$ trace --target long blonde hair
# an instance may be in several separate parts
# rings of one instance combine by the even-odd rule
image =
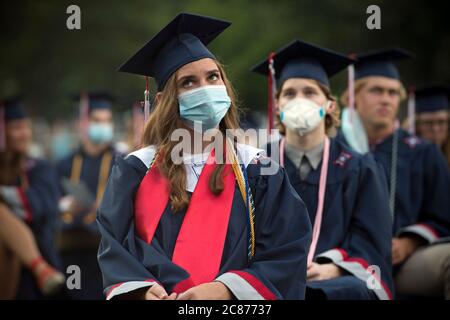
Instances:
[[[152,145],[156,146],[158,154],[158,160],[157,167],[164,176],[168,179],[170,188],[170,198],[172,209],[176,212],[181,210],[187,207],[189,203],[189,195],[185,189],[186,185],[186,173],[184,164],[175,164],[171,158],[171,151],[179,141],[171,141],[171,135],[175,130],[184,126],[179,114],[177,84],[177,71],[168,80],[145,126],[142,138],[142,142],[144,146]],[[226,88],[231,101],[231,105],[227,113],[219,124],[219,129],[225,135],[227,129],[239,129],[239,113],[236,101],[236,96],[233,88],[225,73],[224,68],[217,60],[216,63]],[[223,177],[224,164],[218,164],[215,168],[209,180],[209,189],[215,194],[219,194],[224,190]]]

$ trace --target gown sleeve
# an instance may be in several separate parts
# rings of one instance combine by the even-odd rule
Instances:
[[[311,239],[311,227],[307,212],[306,206],[290,184],[284,169],[279,167],[275,162],[268,162],[278,167],[274,175],[260,175],[262,164],[250,164],[247,168],[249,183],[254,198],[255,212],[255,232],[256,238],[255,255],[246,268],[239,270],[231,270],[219,276],[216,280],[225,284],[237,299],[303,299],[305,294],[307,257]]]
[[[111,299],[120,295],[142,288],[149,287],[157,283],[163,286],[168,293],[176,284],[189,277],[185,270],[172,263],[164,252],[156,239],[149,245],[138,237],[135,233],[133,214],[134,210],[134,198],[140,183],[146,172],[147,168],[134,157],[124,159],[117,157],[105,190],[104,196],[98,211],[97,221],[101,235],[101,240],[98,253],[98,261],[103,276],[104,292],[107,299]]]
[[[57,230],[57,223],[58,209],[57,205],[59,196],[59,190],[57,184],[56,171],[50,163],[42,160],[34,159],[32,167],[26,172],[29,187],[15,186],[0,187],[6,193],[5,202],[11,207],[12,212],[28,224],[32,230],[40,251],[44,258],[55,267],[60,267],[60,263],[55,246],[55,238]]]
[[[55,221],[57,219],[58,211],[58,202],[60,195],[60,191],[58,185],[58,181],[56,169],[48,163],[43,162],[35,168],[37,169],[32,170],[29,175],[29,181],[30,185],[28,189],[26,189],[24,193],[32,215],[32,219],[38,221],[45,217],[46,219]]]
[[[372,284],[371,288],[379,299],[385,300],[392,299],[393,286],[391,260],[392,219],[390,215],[386,181],[379,172],[379,168],[372,156],[368,154],[360,159],[360,169],[351,180],[352,193],[356,197],[349,197],[348,210],[351,214],[350,228],[346,232],[345,237],[340,247],[329,250],[317,256],[315,261],[322,263],[332,262],[346,271],[368,284]]]
[[[2,186],[0,191],[5,201],[16,215],[29,223],[35,221],[40,224],[43,220],[54,221],[57,217],[58,210],[57,205],[59,194],[58,183],[56,171],[49,163],[39,160],[33,160],[37,163],[27,172],[28,187],[24,188],[21,186]]]
[[[434,145],[431,144],[426,146],[423,166],[424,174],[423,201],[418,220],[416,223],[405,227],[399,230],[398,235],[414,234],[422,238],[430,244],[442,238],[450,236],[450,199],[449,195],[450,185],[450,173],[445,159],[439,149]]]

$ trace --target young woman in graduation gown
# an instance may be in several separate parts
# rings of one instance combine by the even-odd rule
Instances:
[[[304,298],[307,248],[310,242],[310,226],[305,205],[290,185],[284,169],[277,167],[273,175],[263,175],[263,168],[275,164],[263,156],[263,151],[247,145],[230,143],[220,151],[213,148],[204,152],[190,154],[182,149],[183,164],[176,164],[172,156],[179,141],[171,141],[171,134],[178,129],[184,129],[201,140],[203,129],[217,128],[216,135],[238,127],[237,109],[232,88],[222,67],[206,47],[207,43],[227,27],[229,23],[211,18],[187,14],[180,14],[128,61],[120,68],[124,71],[155,77],[158,87],[155,104],[147,122],[143,135],[144,148],[116,161],[98,212],[98,223],[102,238],[98,256],[99,264],[103,274],[105,294],[107,298],[164,299],[298,299]],[[224,165],[215,160],[223,155],[228,160]],[[193,131],[191,125],[201,123],[201,130]]]

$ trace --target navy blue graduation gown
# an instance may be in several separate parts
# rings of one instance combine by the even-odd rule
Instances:
[[[395,198],[395,209],[393,227],[394,236],[404,236],[411,234],[421,237],[428,244],[442,241],[450,236],[450,172],[445,159],[440,151],[435,145],[399,129],[398,134],[398,142],[397,179]],[[371,153],[382,168],[388,182],[391,177],[391,158],[393,143],[393,134],[385,140],[371,148]],[[338,138],[345,141],[344,135],[340,132]]]
[[[255,255],[251,261],[247,262],[247,220],[245,206],[237,185],[236,186],[221,264],[217,279],[226,285],[237,299],[300,299],[304,297],[305,287],[307,249],[310,243],[310,224],[304,204],[292,188],[283,169],[279,167],[275,175],[260,176],[261,164],[249,164],[247,170],[249,181],[255,204],[255,226],[256,242]],[[108,300],[118,295],[151,285],[157,281],[170,293],[175,285],[188,278],[188,273],[171,261],[178,233],[184,218],[185,210],[174,214],[168,204],[163,214],[150,246],[136,235],[134,223],[134,196],[147,170],[146,165],[134,155],[123,159],[117,158],[100,207],[98,211],[98,223],[102,237],[98,258],[103,275],[105,294]]]
[[[96,212],[86,211],[75,216],[70,220],[62,219],[61,224],[62,239],[64,239],[65,232],[74,232],[77,236],[91,239],[89,245],[82,245],[78,246],[69,244],[70,249],[65,248],[61,248],[61,256],[64,267],[75,265],[79,266],[82,271],[81,284],[81,289],[68,290],[68,296],[76,300],[96,300],[103,299],[101,271],[100,271],[97,260],[97,253],[100,236],[95,218],[96,218]],[[80,148],[69,155],[58,163],[58,170],[60,178],[65,177],[70,179],[74,158],[79,153],[82,157],[82,165],[79,179],[85,183],[88,189],[94,198],[97,196],[97,190],[99,183],[99,178],[103,157],[106,153],[110,153],[111,159],[108,170],[108,174],[110,173],[115,157],[120,155],[110,146],[103,152],[95,157],[89,156]],[[85,216],[94,214],[90,223],[84,220]]]
[[[329,299],[371,299],[377,297],[381,299],[391,299],[393,290],[391,263],[391,219],[389,213],[387,188],[385,179],[380,175],[378,166],[370,155],[363,157],[350,150],[347,146],[336,140],[330,138],[330,154],[323,215],[320,234],[315,254],[314,261],[320,263],[332,262],[346,271],[347,275],[332,280],[308,282],[306,298],[315,295],[315,290],[320,290]],[[318,198],[321,163],[316,170],[312,169],[303,182],[300,177],[297,169],[285,153],[285,168],[291,183],[307,206],[310,219],[314,223],[318,202]],[[370,274],[366,268],[371,265],[378,266],[381,273],[380,281],[373,277],[369,279]],[[368,289],[366,282],[373,282],[373,290]]]
[[[28,182],[28,187],[23,194],[24,207],[27,209],[26,220],[32,230],[39,249],[44,259],[57,269],[61,269],[60,260],[54,244],[57,228],[58,206],[58,201],[60,196],[56,170],[47,162],[39,159],[28,159],[26,174]],[[17,299],[41,299],[43,297],[36,285],[33,275],[28,270],[23,269],[17,295]]]
[[[395,236],[413,234],[422,238],[428,243],[432,243],[442,238],[450,236],[450,172],[445,159],[439,149],[433,144],[418,138],[399,128],[399,135],[397,171],[396,199],[393,228]],[[375,159],[382,165],[388,182],[391,176],[391,159],[393,135],[371,149]]]
[[[102,153],[95,157],[90,156],[85,153],[82,148],[80,148],[58,162],[57,166],[58,172],[60,177],[70,178],[71,176],[72,169],[74,158],[77,154],[81,154],[82,158],[82,166],[79,179],[85,183],[88,189],[94,198],[96,197],[99,180],[99,175],[101,166],[102,158],[105,152],[110,152],[113,158],[118,155],[112,147],[109,147]],[[83,217],[84,217],[91,212],[83,212],[73,218],[72,222],[62,221],[61,226],[63,230],[67,230],[75,228],[80,228],[96,234],[99,232],[95,220],[88,224],[83,221]],[[109,171],[110,173],[114,161],[112,159],[110,166]],[[64,194],[64,189],[60,191]]]

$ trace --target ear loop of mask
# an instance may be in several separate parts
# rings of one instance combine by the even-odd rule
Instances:
[[[326,104],[324,104],[326,105],[321,107],[321,111],[320,112],[321,118],[325,118],[326,115],[328,110],[331,106],[333,102],[334,101],[328,100],[327,100]]]

